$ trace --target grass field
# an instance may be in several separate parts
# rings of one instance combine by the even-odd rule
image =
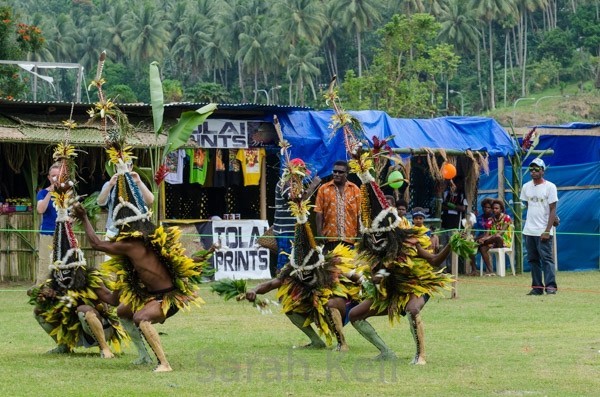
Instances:
[[[371,360],[378,352],[350,326],[346,326],[346,334],[352,351],[342,354],[326,350],[317,351],[297,350],[291,346],[307,343],[303,335],[277,310],[271,315],[262,315],[247,302],[225,302],[209,292],[208,284],[201,288],[206,305],[187,313],[180,313],[157,327],[174,372],[155,374],[150,366],[139,367],[129,364],[135,357],[133,346],[126,347],[124,355],[111,360],[100,360],[97,348],[81,349],[70,355],[44,355],[54,344],[33,319],[25,292],[28,285],[4,284],[0,290],[0,332],[2,336],[0,390],[1,396],[233,396],[441,396],[594,396],[600,394],[600,343],[599,272],[572,273],[558,273],[559,292],[556,296],[528,297],[529,274],[512,277],[468,277],[459,281],[459,299],[450,299],[448,295],[431,299],[423,311],[426,332],[427,366],[411,366],[407,364],[414,353],[414,345],[406,321],[390,326],[386,318],[381,317],[370,320],[379,333],[397,353],[399,361],[379,363]]]

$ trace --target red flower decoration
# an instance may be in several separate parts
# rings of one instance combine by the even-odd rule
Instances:
[[[154,176],[154,180],[158,186],[163,182],[169,172],[169,170],[166,164],[162,164],[158,169],[155,174]]]
[[[525,151],[529,150],[533,142],[535,136],[535,132],[537,127],[533,127],[525,136],[523,139],[521,147]]]

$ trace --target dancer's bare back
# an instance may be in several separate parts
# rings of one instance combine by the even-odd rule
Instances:
[[[165,266],[161,264],[159,258],[152,248],[146,246],[142,240],[138,239],[126,239],[119,241],[109,241],[101,240],[96,234],[87,216],[84,208],[79,203],[73,206],[73,215],[82,220],[83,226],[92,248],[106,253],[112,255],[119,255],[126,256],[130,260],[138,274],[141,281],[149,291],[157,291],[167,289],[173,286],[170,276]]]

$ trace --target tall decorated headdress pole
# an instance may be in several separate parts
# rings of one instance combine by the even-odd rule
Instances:
[[[58,144],[53,155],[54,161],[60,163],[59,174],[54,182],[54,189],[51,193],[57,214],[53,239],[52,261],[50,267],[51,275],[61,288],[68,289],[75,287],[77,270],[85,270],[86,260],[73,231],[72,221],[69,216],[69,210],[76,199],[74,190],[75,170],[74,159],[77,155],[75,148],[66,141]],[[70,118],[69,123],[73,123]]]
[[[134,158],[131,146],[127,144],[127,138],[132,134],[132,128],[126,115],[117,107],[115,103],[104,95],[103,86],[105,82],[102,73],[107,53],[102,52],[99,59],[95,77],[91,84],[98,89],[98,101],[88,112],[92,120],[100,119],[107,154],[110,162],[115,168],[118,175],[116,190],[113,194],[116,200],[112,213],[107,215],[112,217],[113,225],[117,227],[136,221],[147,221],[151,219],[152,213],[146,205],[139,188],[133,179],[131,172]]]
[[[325,259],[321,246],[317,246],[311,227],[308,223],[310,196],[307,192],[307,188],[311,182],[311,174],[303,160],[299,158],[290,158],[290,145],[283,137],[278,120],[275,116],[274,121],[275,129],[279,137],[283,167],[280,182],[286,189],[290,211],[296,219],[294,242],[290,258],[290,266],[294,269],[291,275],[303,280],[303,275],[311,273],[314,269],[325,265]]]
[[[73,225],[70,215],[71,208],[80,198],[75,191],[76,170],[75,161],[77,154],[75,147],[69,143],[70,131],[77,126],[72,119],[72,109],[70,119],[63,122],[67,128],[64,140],[56,146],[52,158],[59,166],[59,173],[52,182],[54,188],[51,194],[57,214],[53,239],[52,261],[49,267],[51,277],[28,292],[31,297],[30,303],[35,306],[34,314],[40,325],[56,342],[58,346],[50,352],[65,353],[82,344],[83,326],[78,307],[85,305],[95,307],[100,303],[95,290],[103,285],[103,280],[100,272],[87,266],[86,260],[73,230]],[[128,337],[117,321],[116,311],[103,306],[102,313],[115,331],[108,341],[119,353],[121,341]],[[91,314],[83,314],[89,328],[97,341],[105,357],[113,357],[104,339],[100,339],[97,335],[104,333],[103,328],[96,316]]]
[[[358,176],[362,183],[361,188],[361,233],[381,233],[391,231],[398,227],[400,220],[396,208],[388,203],[377,179],[392,156],[392,152],[388,142],[393,136],[380,140],[374,135],[372,147],[365,137],[365,132],[360,121],[342,109],[337,92],[335,88],[336,79],[335,75],[330,84],[326,97],[326,103],[332,107],[335,113],[332,117],[332,122],[330,126],[334,134],[341,129],[343,134],[345,147],[351,158],[349,162],[350,171]]]
[[[319,331],[325,335],[328,344],[330,344],[334,335],[338,343],[337,349],[344,350],[348,348],[344,337],[342,317],[339,310],[328,306],[329,300],[337,297],[348,298],[359,290],[352,291],[340,280],[354,270],[353,253],[347,246],[341,244],[327,254],[323,254],[323,247],[316,243],[308,218],[310,211],[310,196],[320,179],[312,176],[303,160],[299,158],[290,158],[289,145],[283,138],[278,121],[274,119],[274,126],[279,136],[283,160],[283,170],[280,183],[287,188],[287,195],[290,211],[296,218],[295,230],[292,250],[289,259],[289,264],[282,269],[280,276],[284,281],[276,296],[281,302],[283,310],[291,316],[290,320],[296,324],[305,327],[314,321]],[[293,312],[303,313],[307,316],[294,319]]]

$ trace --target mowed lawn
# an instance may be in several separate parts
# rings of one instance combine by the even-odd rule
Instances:
[[[426,334],[427,366],[408,366],[414,352],[414,345],[406,320],[391,326],[385,316],[370,320],[381,336],[397,353],[399,360],[394,362],[378,362],[371,360],[378,352],[350,326],[345,327],[351,351],[342,354],[327,350],[312,351],[291,348],[308,342],[276,307],[272,314],[262,315],[247,302],[223,301],[211,292],[208,284],[201,286],[206,304],[189,312],[179,313],[162,325],[156,325],[174,372],[154,374],[151,366],[135,366],[129,363],[136,357],[133,346],[126,347],[123,355],[111,360],[101,360],[97,349],[78,349],[70,355],[45,355],[54,344],[32,317],[32,307],[27,304],[26,284],[2,284],[0,291],[0,334],[2,338],[0,353],[0,394],[4,396],[377,396],[596,396],[600,393],[600,272],[558,273],[559,293],[555,296],[527,296],[530,274],[504,277],[464,277],[458,284],[458,299],[450,299],[450,293],[430,299],[423,312]]]

